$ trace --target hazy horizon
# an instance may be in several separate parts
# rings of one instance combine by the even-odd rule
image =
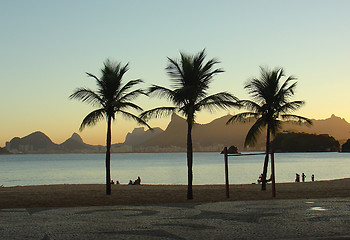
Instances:
[[[73,132],[79,133],[87,144],[105,144],[106,125],[103,120],[96,127],[86,129],[82,132],[78,131],[81,121],[93,108],[86,104],[68,99],[69,95],[78,87],[89,87],[96,90],[94,80],[86,76],[85,71],[100,76],[100,69],[107,58],[125,63],[130,62],[130,68],[123,81],[141,78],[145,83],[141,86],[145,88],[153,84],[170,86],[169,78],[166,74],[167,57],[178,58],[180,50],[193,55],[205,47],[209,58],[217,58],[225,72],[217,76],[211,85],[210,92],[229,91],[241,99],[250,98],[243,88],[245,82],[250,78],[259,76],[259,66],[278,67],[285,68],[287,76],[294,75],[299,79],[294,100],[303,100],[307,103],[296,114],[315,119],[325,119],[334,114],[350,122],[350,113],[348,106],[349,49],[350,35],[348,28],[350,24],[350,1],[331,0],[290,1],[286,2],[261,0],[241,1],[178,1],[174,2],[160,1],[129,2],[123,1],[68,1],[50,2],[42,0],[32,1],[2,1],[0,18],[2,35],[0,42],[2,47],[1,62],[0,66],[2,115],[0,127],[0,147],[15,136],[23,137],[35,131],[41,131],[48,135],[55,143],[61,143],[71,136]],[[123,142],[127,132],[131,132],[138,124],[118,117],[113,127],[112,143]],[[154,98],[141,97],[134,101],[146,110],[160,105],[169,106],[167,102]],[[238,113],[236,109],[214,113],[204,112],[198,115],[197,122],[207,123],[223,115]],[[158,126],[164,129],[171,119],[164,118],[150,121],[151,126]]]
[[[14,136],[6,141],[10,142],[13,138],[17,137],[22,138],[36,132],[41,132],[46,135],[51,139],[53,143],[57,144],[61,144],[70,138],[75,133],[79,135],[80,136],[82,136],[82,132],[78,131],[73,132],[66,137],[62,142],[56,142],[51,136],[39,129],[38,130],[28,133],[22,136]],[[126,136],[128,133],[132,133],[135,128],[143,128],[145,132],[146,130],[147,132],[148,128],[144,126],[134,126],[136,127],[129,131],[125,134],[120,142],[113,142],[113,132],[112,135],[112,144],[124,143],[125,139],[126,141]],[[201,123],[202,122],[195,122],[198,124],[202,125],[206,125],[211,123],[214,121],[224,117],[228,115],[222,115],[215,119],[210,120],[209,122],[205,122]],[[314,120],[319,120],[321,121],[333,118],[334,117],[343,119],[348,123],[342,116],[337,116],[333,114],[332,115],[326,118],[322,119],[311,119]],[[104,146],[106,145],[105,141],[104,143],[95,144],[88,142],[82,137],[83,142],[87,144],[94,145],[100,145]],[[169,117],[169,120],[164,128],[163,128],[159,126],[151,126],[154,128],[160,127],[164,132],[165,131],[169,124],[171,120]],[[303,127],[303,126],[295,125],[297,127]],[[316,134],[323,134],[321,133],[313,132]],[[343,140],[345,139],[340,139],[336,138],[336,140]],[[185,119],[181,116],[179,117],[183,118],[185,122]],[[315,126],[314,125],[310,127],[312,128],[311,129]],[[329,134],[334,137],[332,134],[328,133]],[[196,126],[194,126],[195,130]],[[332,129],[333,131],[336,129]],[[0,145],[2,148],[3,146]],[[305,127],[309,127],[307,126],[305,126]],[[312,133],[312,132],[313,131],[309,132]],[[5,146],[5,141],[4,144]]]

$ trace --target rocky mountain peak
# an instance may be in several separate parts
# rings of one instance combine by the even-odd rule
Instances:
[[[76,133],[73,133],[70,139],[71,139],[78,142],[83,142],[83,141],[80,135]]]

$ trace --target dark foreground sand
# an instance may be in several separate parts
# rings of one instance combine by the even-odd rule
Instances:
[[[224,185],[193,185],[194,200],[186,200],[187,185],[142,185],[138,186],[118,185],[112,185],[112,195],[108,196],[105,193],[105,185],[99,184],[73,184],[65,185],[50,185],[28,186],[4,187],[0,188],[0,209],[9,208],[50,207],[94,206],[121,205],[158,204],[174,203],[197,202],[231,201],[238,200],[253,200],[272,199],[271,189],[271,185],[269,184],[266,192],[261,190],[261,186],[256,184],[230,185],[230,199],[226,198]],[[293,199],[302,198],[306,199],[315,198],[344,197],[350,197],[350,179],[338,179],[340,180],[309,182],[303,183],[282,183],[276,184],[276,199]]]

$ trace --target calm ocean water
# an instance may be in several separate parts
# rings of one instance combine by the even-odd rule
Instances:
[[[60,184],[99,183],[105,183],[105,154],[39,154],[37,155],[0,155],[0,185],[8,186],[25,185]],[[140,175],[143,184],[187,184],[187,176],[186,153],[130,153],[126,154],[111,154],[111,175],[113,180],[118,180],[125,185],[130,179],[134,180]],[[307,181],[310,181],[311,174],[315,174],[315,180],[326,180],[350,177],[350,153],[281,153],[275,154],[276,170],[276,182],[294,182],[295,174],[305,172]],[[225,183],[224,174],[224,164],[223,155],[216,153],[194,153],[194,184],[221,184]],[[229,157],[229,175],[230,183],[255,183],[262,170],[264,155]]]

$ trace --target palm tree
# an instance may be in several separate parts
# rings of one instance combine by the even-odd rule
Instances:
[[[245,141],[245,147],[250,144],[254,146],[257,141],[257,137],[261,134],[264,127],[267,127],[266,144],[266,154],[263,168],[262,185],[262,190],[266,190],[266,177],[269,158],[270,146],[270,139],[271,135],[275,136],[280,129],[283,122],[282,121],[290,120],[298,124],[312,124],[311,120],[301,116],[290,114],[289,113],[299,109],[304,103],[304,101],[289,101],[294,94],[295,89],[297,85],[296,78],[290,75],[282,84],[282,78],[285,77],[283,68],[277,68],[271,71],[266,68],[261,67],[261,74],[260,79],[256,78],[251,79],[244,87],[252,97],[254,101],[248,100],[243,100],[239,102],[250,111],[237,114],[231,117],[227,122],[227,124],[232,123],[235,121],[245,121],[256,120],[255,122],[248,132]]]
[[[116,114],[119,113],[125,117],[135,120],[139,123],[147,126],[150,128],[146,122],[137,116],[129,112],[128,109],[131,109],[139,111],[143,111],[141,107],[131,102],[133,100],[141,94],[146,94],[140,89],[130,91],[131,88],[142,82],[140,79],[130,81],[123,85],[122,82],[123,75],[128,71],[128,64],[122,66],[121,63],[113,63],[108,59],[104,64],[104,68],[101,71],[103,77],[99,78],[92,74],[86,73],[89,77],[95,78],[97,85],[97,89],[96,91],[86,88],[79,88],[74,91],[75,92],[68,97],[71,99],[76,99],[98,107],[98,109],[91,112],[84,118],[80,126],[80,132],[87,126],[94,126],[99,121],[105,118],[107,121],[106,155],[106,194],[111,195],[110,159],[111,141],[111,126],[112,120],[115,120]]]
[[[181,60],[175,60],[168,58],[169,63],[166,69],[171,81],[173,85],[173,89],[168,88],[156,85],[152,85],[149,89],[149,94],[156,95],[161,98],[165,98],[173,103],[174,107],[160,107],[149,110],[141,114],[142,118],[146,119],[168,115],[176,111],[187,119],[187,156],[188,178],[188,184],[187,199],[193,199],[192,185],[193,177],[192,168],[193,162],[192,129],[195,122],[197,112],[198,112],[204,109],[211,111],[219,109],[226,109],[233,106],[238,106],[236,97],[227,92],[222,92],[211,95],[208,95],[209,84],[211,83],[215,75],[224,71],[220,68],[214,69],[214,66],[219,62],[214,59],[204,62],[206,56],[205,49],[193,56],[181,53]]]

